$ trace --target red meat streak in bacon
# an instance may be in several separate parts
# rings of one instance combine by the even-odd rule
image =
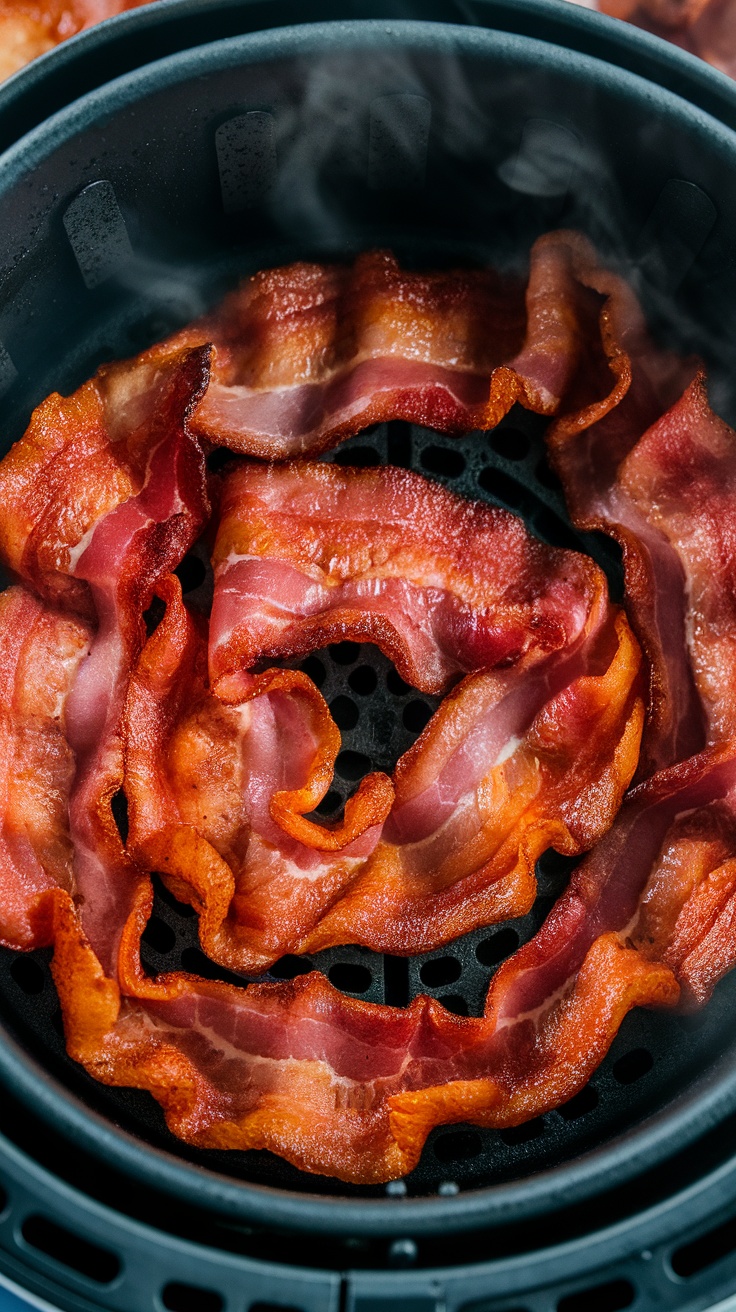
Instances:
[[[343,825],[320,827],[305,817],[329,788],[340,739],[315,688],[306,700],[300,674],[283,670],[253,677],[246,705],[225,705],[207,690],[205,637],[198,622],[186,613],[174,582],[167,588],[167,615],[148,643],[132,679],[127,711],[126,789],[130,811],[129,849],[140,862],[164,871],[174,892],[199,907],[201,939],[210,956],[238,970],[260,971],[286,951],[308,951],[349,940],[391,953],[427,950],[474,926],[526,911],[535,895],[534,860],[550,843],[569,853],[588,848],[611,821],[635,767],[643,717],[639,686],[640,655],[622,615],[608,609],[603,577],[593,570],[588,619],[568,649],[539,664],[521,662],[514,670],[470,676],[452,692],[396,771],[397,804],[387,817],[394,792],[384,776],[369,776],[348,804]],[[315,700],[321,704],[321,740],[304,730],[315,714]]]

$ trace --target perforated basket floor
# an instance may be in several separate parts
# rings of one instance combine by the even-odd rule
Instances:
[[[588,1086],[565,1106],[514,1129],[495,1131],[458,1126],[432,1132],[418,1168],[405,1179],[388,1185],[360,1188],[305,1174],[265,1152],[208,1152],[187,1148],[167,1132],[159,1106],[143,1092],[102,1088],[66,1057],[59,1009],[45,950],[22,956],[0,949],[0,1018],[49,1069],[91,1106],[143,1139],[230,1176],[299,1190],[356,1196],[453,1194],[459,1190],[526,1177],[607,1142],[664,1105],[689,1086],[719,1052],[736,1015],[736,976],[723,981],[709,1007],[690,1018],[638,1010],[627,1018],[608,1055]],[[558,484],[545,459],[541,421],[517,407],[494,432],[453,439],[397,422],[366,431],[326,458],[345,464],[391,463],[413,468],[469,497],[481,497],[521,514],[531,529],[551,543],[589,551],[607,572],[613,596],[621,597],[621,568],[615,546],[602,536],[577,534],[569,524]],[[442,949],[410,959],[379,955],[361,947],[336,947],[308,958],[284,957],[268,976],[283,979],[316,968],[343,992],[372,1002],[403,1006],[425,991],[459,1014],[480,1015],[489,982],[499,963],[534,934],[565,884],[574,863],[549,852],[539,863],[539,893],[528,916],[466,935]],[[324,816],[336,814],[361,777],[371,769],[391,770],[425,725],[438,701],[408,687],[376,647],[342,642],[300,662],[325,695],[344,737],[334,785],[319,808]],[[196,914],[176,901],[158,882],[154,912],[143,941],[146,967],[152,971],[182,968],[214,978],[239,979],[209,962],[198,945]],[[192,555],[180,570],[187,597],[197,603],[209,586],[201,559]]]

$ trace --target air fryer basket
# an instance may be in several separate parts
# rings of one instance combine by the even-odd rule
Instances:
[[[716,406],[734,422],[736,397],[731,371],[736,324],[736,134],[699,108],[626,70],[527,35],[535,20],[590,31],[590,15],[569,16],[557,4],[517,0],[521,34],[418,22],[332,23],[210,40],[204,3],[198,44],[102,84],[7,150],[0,178],[0,407],[3,451],[22,433],[31,408],[50,391],[75,388],[102,361],[133,353],[202,311],[242,274],[297,258],[351,258],[366,247],[389,246],[410,266],[490,263],[520,270],[534,237],[556,226],[580,227],[637,284],[660,339],[707,358]],[[150,1307],[157,1297],[176,1312],[218,1312],[220,1306],[375,1312],[403,1299],[410,1312],[459,1307],[611,1312],[623,1306],[703,1307],[723,1288],[730,1270],[685,1253],[684,1225],[710,1230],[713,1211],[736,1206],[730,1151],[736,1096],[736,976],[724,980],[701,1016],[631,1014],[589,1086],[566,1106],[517,1129],[498,1132],[457,1126],[433,1131],[419,1166],[404,1182],[361,1188],[303,1174],[270,1154],[201,1152],[175,1141],[149,1095],[99,1086],[66,1056],[46,951],[22,956],[0,950],[0,1081],[7,1092],[0,1124],[11,1140],[0,1152],[2,1269],[68,1306]],[[545,540],[591,552],[621,597],[621,563],[608,539],[574,532],[545,456],[540,418],[515,409],[493,433],[456,440],[396,422],[363,433],[327,457],[342,463],[398,463],[515,511]],[[493,969],[540,925],[571,865],[549,853],[539,864],[539,896],[530,914],[408,961],[347,947],[277,963],[273,978],[316,967],[348,994],[400,1006],[424,990],[465,1014],[479,1014]],[[326,815],[337,809],[368,768],[390,769],[424,725],[435,703],[405,686],[382,655],[367,645],[341,644],[300,662],[322,688],[344,736]],[[148,966],[232,977],[207,963],[197,944],[196,918],[159,886],[144,945]],[[662,67],[700,100],[723,103],[736,123],[736,96],[720,78],[667,51]],[[104,55],[106,38],[92,34],[46,60],[50,85],[90,50]],[[655,42],[602,24],[633,66],[656,58]],[[14,105],[30,104],[37,72],[0,94],[0,135]],[[191,26],[199,8],[189,0],[160,0],[172,32],[177,8]],[[196,554],[181,567],[185,592],[207,586]],[[130,48],[149,20],[143,11],[117,23]],[[600,1287],[575,1301],[593,1269],[612,1263]],[[733,1244],[728,1229],[702,1250],[722,1257]],[[343,1287],[335,1272],[350,1266],[374,1269]]]

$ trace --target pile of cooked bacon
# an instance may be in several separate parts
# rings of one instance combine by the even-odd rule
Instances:
[[[252,277],[211,316],[131,361],[106,365],[71,397],[49,396],[0,467],[0,556],[19,582],[0,596],[1,776],[0,938],[13,949],[51,945],[69,1053],[101,1082],[150,1090],[175,1134],[200,1147],[269,1148],[305,1169],[359,1182],[384,1181],[413,1169],[430,1128],[450,1121],[509,1127],[561,1104],[585,1085],[632,1006],[702,1002],[736,958],[736,440],[710,409],[696,367],[652,346],[631,291],[576,234],[551,233],[532,248],[527,289],[489,272],[404,273],[389,254],[366,254],[352,267],[298,265]],[[403,1010],[347,998],[316,972],[291,981],[233,985],[179,972],[151,977],[141,965],[140,940],[152,907],[151,871],[198,911],[201,946],[215,962],[246,975],[262,974],[281,956],[349,942],[400,955],[432,949],[471,929],[525,913],[535,898],[534,862],[549,845],[570,856],[590,850],[540,931],[495,973],[483,1018],[461,1018],[424,996]],[[492,427],[515,402],[552,418],[548,442],[575,524],[614,535],[625,553],[626,613],[609,602],[604,576],[589,558],[536,541],[518,518],[394,467],[350,468],[311,458],[372,422],[403,418],[452,433]],[[422,735],[389,776],[368,774],[333,824],[314,813],[331,782],[341,736],[321,695],[306,673],[275,662],[345,638],[376,643],[416,689],[447,695]],[[175,569],[203,536],[214,562],[211,614],[186,608]],[[208,473],[206,455],[219,443],[241,454]],[[111,805],[123,789],[130,827],[123,842]]]

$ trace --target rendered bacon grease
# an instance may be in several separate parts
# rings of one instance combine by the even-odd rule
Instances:
[[[69,1053],[103,1083],[148,1089],[161,1103],[171,1130],[194,1146],[273,1149],[304,1169],[361,1183],[391,1179],[413,1169],[432,1126],[459,1121],[513,1126],[569,1099],[587,1082],[632,1006],[702,1002],[733,961],[736,906],[736,754],[728,696],[736,647],[731,533],[735,435],[713,415],[694,367],[652,347],[629,288],[601,266],[583,238],[560,232],[534,246],[526,292],[488,273],[405,275],[388,254],[363,256],[352,269],[299,265],[252,278],[207,319],[129,362],[107,366],[69,398],[48,397],[0,468],[0,553],[19,582],[0,597],[0,796],[0,936],[17,950],[50,944]],[[401,1010],[346,998],[315,972],[290,982],[231,985],[180,972],[151,978],[141,967],[140,939],[151,911],[153,870],[198,911],[202,947],[218,962],[254,974],[287,952],[351,941],[407,955],[528,908],[534,896],[534,860],[549,844],[566,853],[590,851],[540,931],[494,975],[482,1019],[458,1017],[426,997]],[[332,444],[376,418],[418,417],[447,432],[494,422],[517,400],[554,417],[548,440],[576,522],[612,533],[624,544],[629,619],[647,654],[646,670],[625,614],[609,603],[602,575],[588,558],[537,543],[514,516],[460,499],[407,470],[332,467],[293,455]],[[376,641],[418,687],[448,690],[439,710],[391,776],[369,774],[332,825],[313,816],[331,783],[340,735],[318,690],[304,673],[268,663],[340,636]],[[174,570],[204,531],[215,552],[215,598],[211,617],[187,609]],[[214,438],[248,456],[208,479],[204,456]],[[126,844],[113,820],[112,799],[124,789],[131,823]],[[618,808],[637,767],[641,781]],[[150,625],[154,596],[164,616]]]

